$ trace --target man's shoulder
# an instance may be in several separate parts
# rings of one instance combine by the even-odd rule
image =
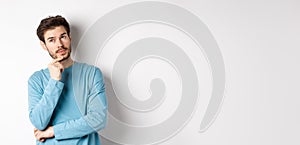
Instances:
[[[73,63],[75,64],[74,67],[81,68],[81,70],[85,70],[84,71],[88,70],[92,70],[99,69],[97,66],[85,63],[81,62],[77,62],[77,61]]]
[[[79,62],[74,62],[72,70],[72,75],[79,79],[80,80],[91,80],[95,78],[100,78],[98,77],[102,78],[102,74],[101,70],[97,66],[85,63]]]
[[[94,65],[89,64],[82,62],[74,61],[75,66],[78,65],[78,66],[89,67],[93,67]]]
[[[99,67],[98,67],[94,65],[89,64],[80,62],[74,62],[72,74],[75,76],[82,76],[80,77],[86,76],[88,78],[92,78],[96,76],[102,76],[102,72]]]

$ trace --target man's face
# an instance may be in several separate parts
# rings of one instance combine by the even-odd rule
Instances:
[[[58,58],[59,57],[63,57],[64,59],[62,60],[65,60],[69,58],[71,53],[71,39],[68,35],[67,32],[63,26],[59,26],[48,30],[44,33],[45,43],[41,42],[42,47],[46,50],[47,50],[50,56],[54,59]]]

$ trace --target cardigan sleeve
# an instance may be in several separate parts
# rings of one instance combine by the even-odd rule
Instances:
[[[47,128],[54,110],[56,105],[57,105],[60,95],[63,89],[64,85],[62,82],[51,79],[50,78],[45,88],[43,88],[42,82],[39,73],[36,72],[29,78],[28,83],[28,92],[29,112],[29,116],[30,120],[34,127],[35,127],[40,130],[43,130]]]

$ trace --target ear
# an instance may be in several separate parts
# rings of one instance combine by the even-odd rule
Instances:
[[[42,41],[40,41],[40,43],[41,47],[45,50],[48,50],[45,43]]]

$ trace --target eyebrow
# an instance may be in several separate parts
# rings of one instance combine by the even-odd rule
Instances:
[[[47,40],[53,39],[55,37],[48,37]]]
[[[68,33],[65,32],[60,35],[61,36],[66,35]],[[47,40],[53,39],[55,37],[48,37]]]
[[[60,35],[60,36],[68,34],[65,32]]]

